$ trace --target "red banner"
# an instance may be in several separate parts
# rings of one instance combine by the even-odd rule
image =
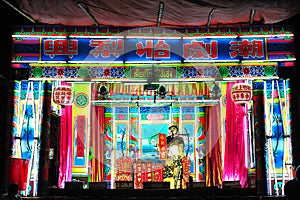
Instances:
[[[142,169],[142,161],[140,160],[138,160],[135,165],[134,170],[135,177],[134,179],[135,189],[143,189],[143,184]]]
[[[153,174],[153,178],[155,182],[162,182],[163,180],[163,172],[164,164],[153,164],[153,172],[154,172]]]
[[[186,183],[189,182],[190,168],[190,160],[185,157],[182,159],[183,169],[183,179],[182,188],[185,189],[186,187]]]
[[[144,167],[143,168],[145,169],[144,173],[144,177],[143,181],[146,182],[151,182],[152,180],[152,163],[150,162],[147,162],[143,163]]]
[[[82,158],[84,157],[85,141],[85,116],[83,115],[78,115],[77,120],[77,130],[76,147],[76,157],[78,158]]]
[[[127,156],[123,157],[122,157],[117,160],[118,173],[123,174],[130,174],[131,176],[132,172],[132,167],[134,160],[131,158]]]
[[[117,170],[116,179],[119,181],[132,181],[132,171],[134,160],[131,158],[127,156],[123,157],[122,157],[117,160]]]
[[[167,156],[167,148],[166,139],[166,135],[161,133],[159,133],[159,151],[160,159],[162,160],[166,160]]]

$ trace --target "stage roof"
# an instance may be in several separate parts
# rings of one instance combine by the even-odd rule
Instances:
[[[32,24],[43,25],[84,26],[148,27],[188,27],[236,25],[269,24],[276,24],[300,14],[300,6],[298,0],[269,0],[265,1],[253,0],[244,1],[238,0],[151,0],[52,0],[19,0],[12,1],[2,0],[2,3],[9,7],[10,12],[16,12]]]

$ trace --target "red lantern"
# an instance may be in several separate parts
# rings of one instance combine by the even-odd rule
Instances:
[[[251,85],[242,83],[237,83],[239,84],[234,84],[231,89],[231,97],[233,102],[238,104],[242,104],[250,102],[252,98],[252,90]]]
[[[60,105],[71,105],[73,103],[74,99],[74,93],[73,89],[69,86],[57,86],[59,87],[55,87],[53,91],[53,102]]]

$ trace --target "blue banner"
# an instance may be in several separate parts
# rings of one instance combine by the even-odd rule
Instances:
[[[215,38],[177,38],[179,39],[159,38],[152,39],[144,38],[74,38],[43,38],[38,41],[36,37],[33,41],[24,40],[19,40],[14,42],[13,55],[13,61],[19,62],[26,61],[30,61],[35,62],[39,61],[52,62],[85,62],[104,63],[137,62],[141,63],[156,62],[212,62],[254,60],[262,61],[263,60],[290,61],[295,59],[293,38],[283,37],[253,37]],[[41,43],[39,46],[37,41]]]

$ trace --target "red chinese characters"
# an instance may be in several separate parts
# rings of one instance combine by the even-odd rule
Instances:
[[[250,57],[255,58],[259,58],[263,57],[264,53],[263,52],[263,41],[261,40],[253,40],[251,41],[247,39],[240,41],[231,41],[230,44],[230,50],[232,50],[232,52],[230,52],[230,57],[233,58],[240,56],[244,58],[248,58]]]
[[[89,52],[89,53],[93,55],[97,58],[101,55],[101,57],[106,58],[110,57],[111,55],[117,58],[123,54],[124,52],[124,42],[122,39],[118,39],[114,40],[113,39],[99,40],[92,39],[90,42],[89,46],[92,47],[96,47]]]
[[[143,177],[144,182],[151,182],[152,180],[152,164],[149,160],[148,162],[145,162],[143,163],[144,167],[143,166],[144,170],[144,179]]]
[[[153,168],[153,178],[155,182],[162,182],[163,180],[163,172],[164,164],[152,164]]]
[[[85,116],[83,115],[78,115],[77,120],[77,129],[76,146],[76,157],[79,158],[84,158],[85,146]]]
[[[161,160],[166,160],[167,156],[167,147],[166,140],[166,136],[165,134],[161,134],[160,132],[159,137],[159,155]]]
[[[134,179],[135,189],[143,189],[143,177],[142,160],[138,160],[135,164],[134,169],[134,173],[135,171],[134,176],[135,176]]]
[[[210,59],[214,59],[218,57],[218,50],[217,45],[218,45],[217,41],[212,40],[210,43],[205,43],[202,41],[192,41],[191,43],[183,44],[183,57],[186,59]]]
[[[252,90],[251,85],[245,84],[239,83],[241,84],[234,84],[231,89],[231,93],[232,101],[239,104],[248,103],[252,98]]]
[[[58,39],[48,39],[44,41],[44,55],[49,55],[51,58],[55,56],[56,55],[68,55],[71,59],[74,55],[78,55],[78,41],[76,40]]]
[[[55,87],[53,93],[53,102],[60,105],[71,105],[73,103],[74,97],[74,93],[71,87],[69,86],[57,86],[59,87]]]
[[[185,157],[182,160],[183,168],[183,172],[182,170],[183,176],[182,188],[184,188],[185,189],[187,185],[186,183],[189,182],[190,170],[190,160]]]
[[[146,40],[146,44],[144,47],[142,42],[138,42],[136,45],[137,49],[136,54],[141,57],[145,54],[146,56],[146,58],[152,58],[152,56],[155,58],[153,59],[162,58],[170,58],[170,48],[169,44],[166,43],[165,40],[158,40],[158,41],[153,47],[153,41],[151,40]],[[152,48],[153,49],[153,56],[152,54]]]

